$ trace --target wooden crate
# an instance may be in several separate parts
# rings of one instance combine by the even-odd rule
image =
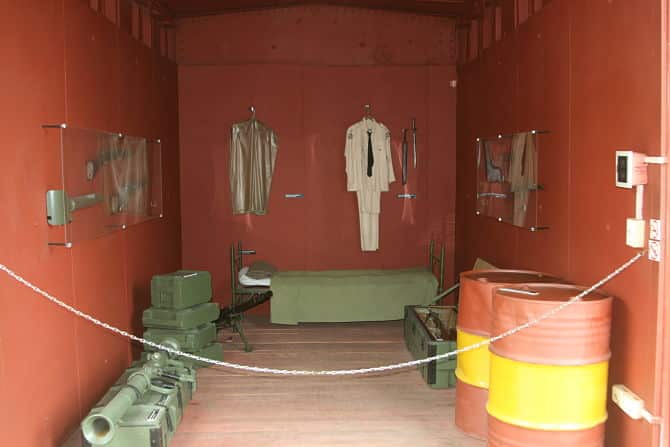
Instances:
[[[416,359],[425,358],[456,350],[456,308],[452,306],[405,306],[404,335],[407,348]],[[418,367],[427,384],[434,388],[450,388],[455,386],[456,382],[455,372],[456,366],[456,356],[423,364]]]

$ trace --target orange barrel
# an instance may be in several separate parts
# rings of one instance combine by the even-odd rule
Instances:
[[[457,347],[461,348],[475,344],[489,338],[491,333],[492,313],[492,300],[493,290],[497,287],[524,283],[557,282],[561,279],[540,272],[517,270],[479,270],[460,273],[460,293],[457,326]],[[468,435],[481,439],[486,439],[487,431],[487,420],[486,403],[488,398],[489,378],[489,352],[487,346],[458,355],[456,373],[457,377],[455,419],[456,426]]]
[[[490,346],[490,389],[487,410],[489,415],[488,442],[489,447],[575,447],[604,447],[604,427],[607,416],[606,409],[612,298],[597,292],[592,292],[579,301],[536,325],[500,340]],[[583,287],[564,284],[549,284],[539,283],[497,288],[494,292],[492,332],[499,334],[540,316],[584,291]]]

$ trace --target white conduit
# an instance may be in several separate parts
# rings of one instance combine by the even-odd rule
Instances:
[[[215,360],[180,351],[149,341],[101,321],[65,303],[34,285],[1,263],[0,269],[15,280],[55,304],[81,318],[117,334],[142,344],[176,355],[200,362],[223,367],[257,373],[297,376],[328,376],[357,375],[382,372],[411,367],[430,362],[443,359],[483,347],[535,325],[549,318],[583,298],[620,274],[644,256],[645,252],[643,250],[605,277],[578,295],[552,309],[539,317],[491,338],[450,352],[426,358],[384,366],[347,370],[328,370],[318,371],[277,369],[244,365]]]

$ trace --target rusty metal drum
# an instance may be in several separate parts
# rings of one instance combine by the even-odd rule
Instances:
[[[490,386],[487,406],[489,447],[527,447],[540,445],[550,447],[604,447],[604,425],[606,420],[607,384],[611,326],[612,298],[599,292],[592,292],[576,303],[534,326],[503,339],[490,346]],[[585,288],[571,285],[538,283],[496,288],[493,294],[493,335],[502,333],[540,316],[583,292]]]
[[[455,409],[455,425],[464,433],[474,438],[485,440],[487,435],[487,421],[486,406],[488,398],[488,389],[474,386],[462,381],[456,378],[456,391],[457,395]]]
[[[484,341],[490,337],[492,320],[492,298],[494,289],[504,285],[516,285],[525,283],[560,282],[559,278],[540,272],[520,270],[473,270],[460,274],[460,292],[457,328],[457,345],[459,349]],[[486,439],[487,431],[487,419],[486,404],[488,396],[490,356],[487,345],[459,355],[457,360],[456,425],[468,435],[481,439]]]

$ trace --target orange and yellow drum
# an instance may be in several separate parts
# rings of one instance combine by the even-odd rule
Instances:
[[[526,283],[559,282],[558,278],[538,272],[518,270],[480,270],[464,272],[460,275],[460,291],[457,330],[457,348],[466,347],[488,339],[491,335],[493,290],[503,285],[513,285]],[[468,435],[481,439],[487,439],[487,419],[486,404],[488,397],[490,362],[490,356],[487,345],[459,355],[457,359],[456,377],[457,375],[455,425]]]
[[[490,345],[490,385],[488,403],[488,445],[492,447],[534,447],[540,445],[550,447],[604,447],[604,425],[607,418],[606,407],[612,298],[595,292],[538,324]],[[582,292],[585,288],[564,284],[528,284],[519,286],[509,286],[496,289],[493,296],[493,334],[499,334],[540,316]]]

